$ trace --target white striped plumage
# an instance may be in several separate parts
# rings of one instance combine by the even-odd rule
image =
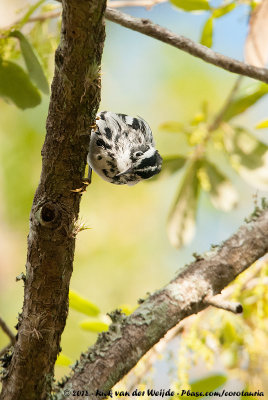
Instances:
[[[133,185],[144,179],[147,179],[160,172],[161,169],[162,159],[155,147],[152,132],[146,121],[139,117],[134,118],[124,114],[119,114],[105,111],[98,114],[98,118],[96,122],[96,128],[92,130],[88,156],[88,164],[95,172],[108,182],[120,185],[124,184]]]

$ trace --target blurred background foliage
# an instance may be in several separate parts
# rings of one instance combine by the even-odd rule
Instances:
[[[137,305],[137,299],[167,283],[184,264],[192,260],[192,253],[206,251],[210,245],[220,242],[234,232],[268,189],[267,114],[268,86],[246,78],[239,78],[154,40],[107,22],[107,37],[104,51],[102,73],[102,109],[134,115],[140,115],[148,121],[153,130],[158,148],[164,159],[163,171],[157,178],[130,188],[108,184],[94,174],[92,184],[83,196],[77,230],[76,255],[70,295],[70,312],[62,339],[63,352],[59,358],[56,369],[57,378],[62,376],[83,350],[95,341],[97,332],[107,329],[111,319],[105,313],[119,307],[128,315]],[[44,137],[49,98],[49,87],[53,75],[54,61],[53,55],[59,39],[60,18],[54,18],[60,9],[59,3],[52,1],[27,2],[4,0],[0,6],[0,133],[1,139],[0,164],[0,314],[10,326],[15,326],[18,313],[21,309],[23,296],[22,281],[15,283],[15,277],[24,271],[29,212],[41,169],[40,153]],[[155,349],[146,356],[120,385],[127,390],[131,387],[169,387],[213,390],[223,384],[230,388],[245,388],[265,390],[268,362],[266,353],[268,317],[267,300],[267,265],[264,261],[256,264],[227,289],[228,296],[242,302],[245,311],[242,317],[218,310],[207,310],[194,317],[164,342],[164,353]],[[242,59],[250,15],[259,3],[254,1],[173,0],[169,3],[164,1],[149,11],[139,6],[123,9],[135,16],[145,17],[227,55]],[[0,331],[0,348],[7,344],[7,338]],[[213,375],[205,379],[204,365]]]

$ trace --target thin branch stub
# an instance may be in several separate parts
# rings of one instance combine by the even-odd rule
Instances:
[[[224,299],[222,295],[219,295],[215,296],[206,296],[204,300],[204,303],[220,309],[225,309],[223,310],[229,311],[236,314],[239,314],[243,312],[243,308],[241,304],[237,302],[233,302],[225,300]]]

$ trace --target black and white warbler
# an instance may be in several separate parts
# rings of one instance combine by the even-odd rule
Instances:
[[[133,185],[144,179],[148,179],[161,171],[162,159],[159,153],[155,148],[152,132],[147,122],[140,118],[134,118],[124,114],[118,114],[105,111],[98,114],[98,118],[96,122],[96,127],[92,130],[88,155],[89,173],[89,180],[90,180],[92,169],[105,180],[111,183],[120,185],[124,184]]]

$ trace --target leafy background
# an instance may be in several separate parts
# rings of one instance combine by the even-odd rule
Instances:
[[[267,86],[245,78],[237,83],[237,77],[156,41],[108,22],[102,72],[102,109],[142,116],[151,124],[160,153],[164,156],[163,173],[157,178],[130,188],[107,184],[94,174],[93,183],[83,195],[77,240],[74,272],[71,283],[70,312],[62,341],[63,352],[56,368],[57,377],[62,376],[82,351],[95,341],[97,331],[106,329],[110,319],[104,314],[118,307],[127,313],[137,306],[137,299],[167,283],[177,270],[193,259],[192,252],[200,253],[231,235],[253,209],[253,203],[266,194],[268,184],[267,163],[267,113]],[[23,281],[15,282],[15,277],[24,271],[29,213],[34,192],[39,180],[41,164],[40,153],[45,133],[45,122],[49,101],[46,77],[50,83],[53,72],[53,52],[57,46],[59,22],[55,20],[23,25],[32,13],[51,12],[58,8],[57,2],[28,3],[4,0],[0,6],[0,26],[5,27],[17,18],[15,11],[20,9],[21,23],[9,30],[3,30],[0,45],[0,105],[1,109],[0,186],[0,314],[10,326],[14,326],[22,304]],[[245,310],[243,317],[230,315],[226,312],[209,310],[187,323],[182,335],[166,344],[163,361],[157,353],[152,371],[152,353],[137,367],[136,372],[120,385],[128,389],[135,382],[141,387],[185,387],[194,379],[207,379],[207,373],[216,374],[208,381],[199,381],[198,385],[213,389],[224,383],[236,389],[246,386],[259,389],[264,387],[265,377],[258,371],[267,369],[267,359],[262,352],[267,346],[267,302],[264,285],[268,270],[264,262],[255,266],[255,286],[248,283],[253,278],[245,273],[231,289],[230,295],[243,303]],[[156,6],[149,12],[139,7],[125,9],[133,15],[150,18],[154,21],[230,56],[243,59],[243,50],[252,2],[190,1],[174,0],[174,8],[168,2]],[[214,120],[222,110],[233,87],[240,84],[217,125]],[[0,331],[0,348],[7,344],[7,339]],[[137,380],[141,368],[147,371]],[[202,9],[196,13],[193,8]]]

